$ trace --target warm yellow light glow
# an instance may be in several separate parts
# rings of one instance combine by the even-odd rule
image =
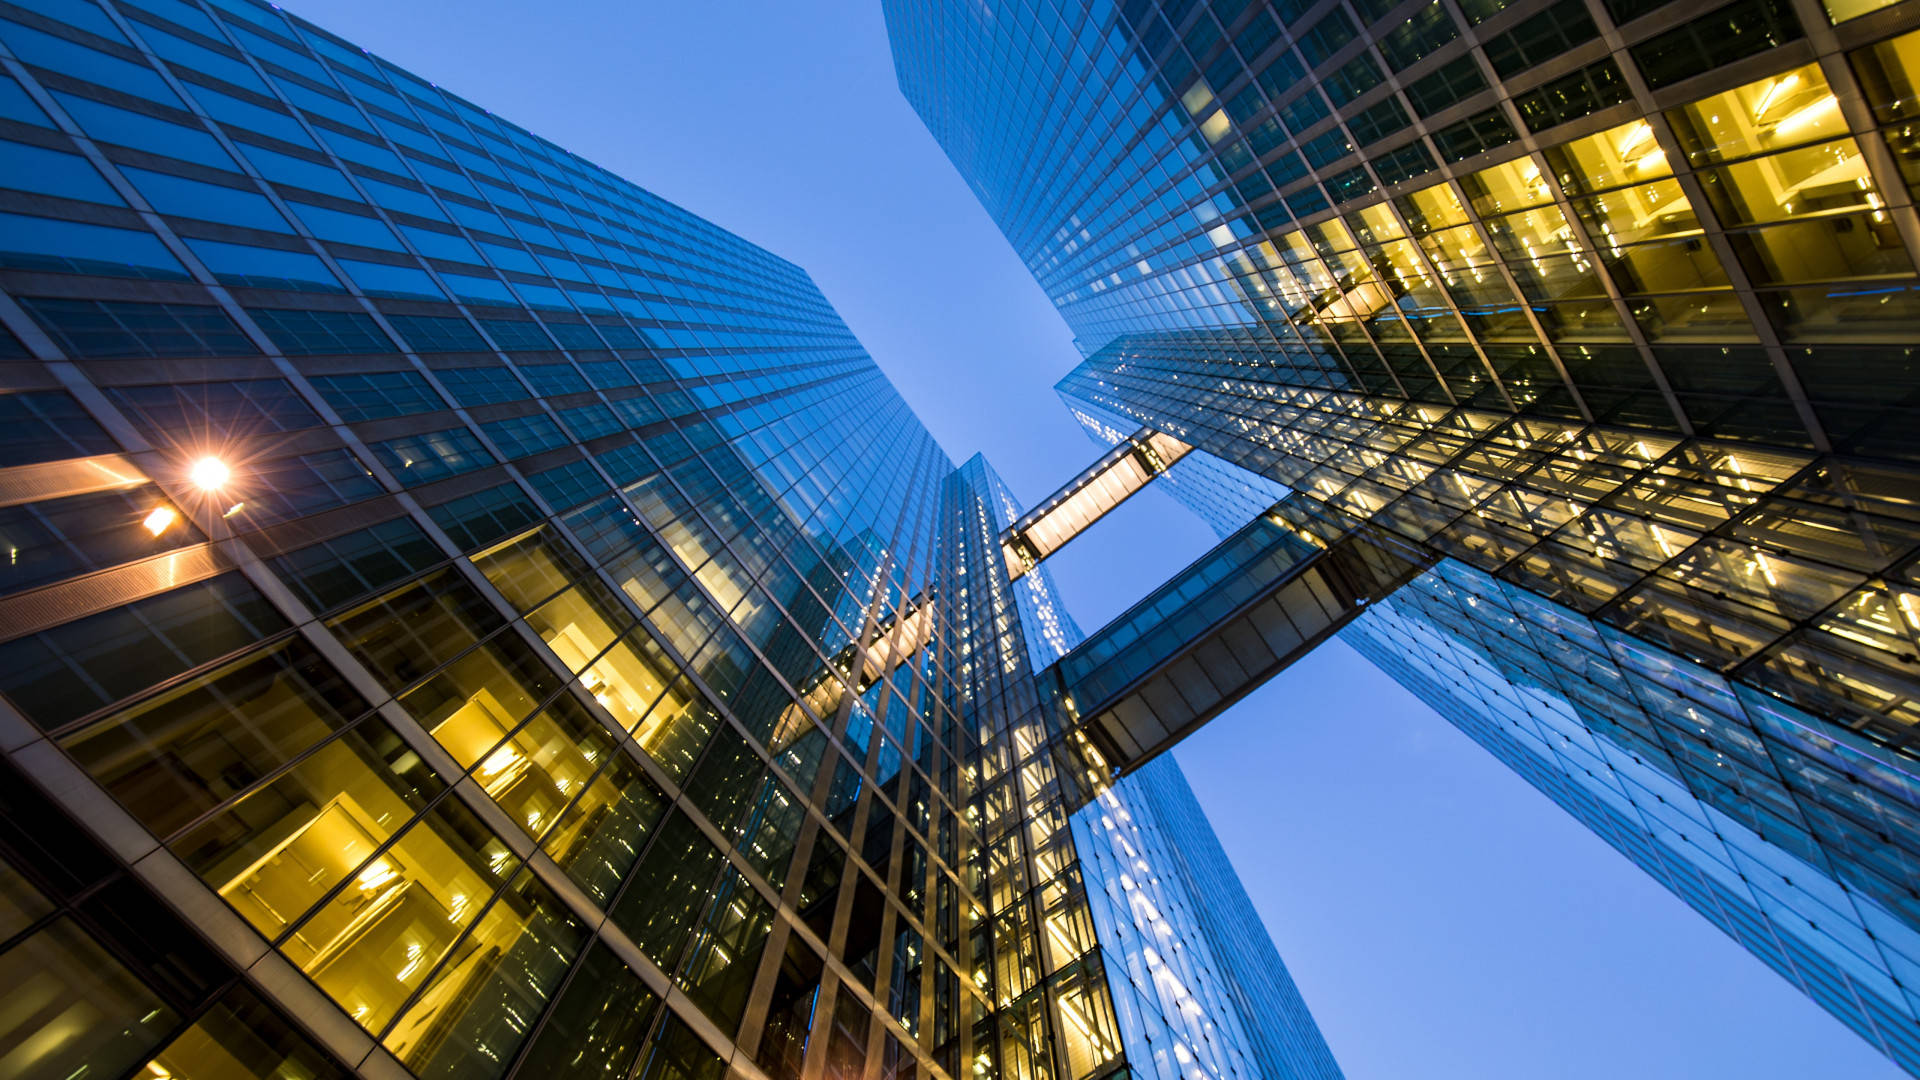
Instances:
[[[144,526],[153,536],[159,536],[171,526],[178,516],[173,507],[161,506],[155,508],[143,521]]]
[[[1830,93],[1782,119],[1775,127],[1775,133],[1779,135],[1788,135],[1800,129],[1821,123],[1828,112],[1837,109],[1837,99]]]
[[[214,457],[205,457],[194,462],[190,469],[189,476],[195,485],[208,492],[217,491],[227,483],[231,476],[231,470],[223,461]]]
[[[1799,82],[1798,73],[1786,75],[1770,84],[1755,106],[1753,116],[1756,123],[1763,123],[1765,114],[1784,94],[1797,86]]]

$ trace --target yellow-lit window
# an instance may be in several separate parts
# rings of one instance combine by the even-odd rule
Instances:
[[[1889,123],[1910,117],[1920,110],[1920,30],[1872,45],[1852,54],[1853,65],[1859,76],[1864,95],[1881,122]]]
[[[1351,214],[1348,219],[1353,230],[1358,237],[1367,243],[1382,243],[1406,235],[1388,203],[1377,203]]]
[[[1672,171],[1650,125],[1644,120],[1636,120],[1602,132],[1548,149],[1545,156],[1567,194],[1599,191],[1671,176]]]
[[[1576,211],[1586,226],[1595,244],[1603,249],[1650,239],[1696,234],[1701,231],[1697,216],[1677,181],[1668,179],[1616,189],[1599,195],[1572,200]]]
[[[1831,138],[1848,132],[1836,100],[1816,63],[1754,82],[1668,112],[1676,136],[1691,162],[1698,164],[1729,160]]]
[[[1884,205],[1873,183],[1857,143],[1849,137],[1818,145],[1800,148],[1701,171],[1699,176],[1705,193],[1725,225],[1760,223],[1861,209],[1878,211]]]
[[[369,1030],[379,1032],[426,980],[515,865],[510,852],[460,803],[448,799],[352,876],[351,880],[280,944],[280,950],[356,1020]]]
[[[1487,215],[1508,213],[1551,201],[1552,196],[1537,162],[1532,157],[1523,157],[1462,177],[1461,184],[1477,214]]]
[[[1466,223],[1469,219],[1466,210],[1450,186],[1443,183],[1409,193],[1397,201],[1410,227],[1416,235],[1431,232]]]

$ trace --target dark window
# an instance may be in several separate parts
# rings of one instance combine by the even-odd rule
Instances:
[[[523,320],[482,318],[479,322],[501,351],[547,351],[554,349],[554,344],[535,322]]]
[[[1292,52],[1282,52],[1264,69],[1257,74],[1255,82],[1272,98],[1277,99],[1285,95],[1305,77],[1305,69]]]
[[[1269,117],[1250,132],[1248,136],[1249,144],[1256,158],[1261,158],[1281,146],[1287,140],[1287,130],[1277,118]]]
[[[584,378],[570,365],[563,363],[552,364],[520,365],[519,369],[540,396],[551,397],[583,392],[590,389]]]
[[[280,349],[289,355],[389,353],[397,350],[395,346],[370,316],[362,312],[320,311],[281,309],[249,309],[249,313]]]
[[[526,387],[506,367],[469,367],[437,370],[435,374],[457,403],[463,406],[472,406],[510,401],[521,400],[529,396]]]
[[[598,335],[594,333],[593,329],[583,324],[560,322],[551,322],[547,324],[549,331],[562,347],[571,350],[598,350],[606,347]]]
[[[1412,122],[1396,97],[1390,96],[1350,119],[1347,126],[1361,146],[1369,145],[1408,126]]]
[[[1560,0],[1560,2],[1522,21],[1509,31],[1494,38],[1484,46],[1488,59],[1501,77],[1510,77],[1597,37],[1598,32],[1587,11],[1584,0]]]
[[[1605,7],[1616,24],[1624,24],[1668,5],[1673,0],[1604,0]]]
[[[237,650],[285,627],[285,620],[237,574],[230,574],[140,600],[0,646],[0,688],[25,714],[43,727],[55,727],[140,691],[164,679]]]
[[[1362,94],[1383,82],[1385,77],[1369,54],[1363,52],[1321,81],[1321,87],[1336,107],[1345,105],[1356,99]]]
[[[1632,47],[1630,51],[1651,88],[1658,89],[1731,62],[1802,38],[1802,29],[1787,0],[1739,0]]]
[[[1477,25],[1508,7],[1514,0],[1459,0],[1462,12],[1471,24]]]
[[[1435,132],[1432,137],[1443,159],[1449,163],[1459,161],[1492,148],[1514,141],[1518,136],[1503,113],[1497,107],[1482,112]]]
[[[1514,98],[1515,104],[1529,130],[1536,133],[1580,118],[1630,98],[1631,92],[1613,60],[1608,58]]]
[[[1277,187],[1284,187],[1306,175],[1308,171],[1305,163],[1297,153],[1288,150],[1266,166],[1266,173],[1273,184]]]
[[[1381,35],[1378,46],[1389,67],[1396,72],[1406,69],[1457,37],[1458,29],[1439,2],[1435,1],[1419,9]]]
[[[560,410],[561,418],[577,440],[584,442],[622,429],[622,425],[606,406],[597,403]]]
[[[1243,58],[1251,64],[1279,36],[1279,26],[1263,8],[1254,12],[1253,20],[1234,37],[1234,43]]]
[[[1405,93],[1416,114],[1424,119],[1486,88],[1487,84],[1472,56],[1468,55],[1442,65],[1429,74],[1407,85]]]
[[[316,613],[325,612],[433,566],[443,557],[417,525],[405,518],[399,518],[290,552],[269,562],[281,579]]]
[[[447,405],[420,374],[412,371],[385,372],[311,377],[312,384],[346,421],[352,422],[443,410]]]
[[[1326,187],[1335,202],[1344,202],[1370,193],[1376,189],[1376,185],[1363,166],[1356,166],[1326,179]]]
[[[1418,140],[1394,150],[1379,155],[1372,160],[1373,168],[1383,184],[1394,184],[1421,175],[1434,169],[1436,165],[1431,154],[1424,143]]]
[[[1287,128],[1295,132],[1302,131],[1330,115],[1331,111],[1321,94],[1310,86],[1305,92],[1279,109],[1277,115]]]
[[[21,304],[69,356],[84,358],[160,358],[257,355],[258,350],[220,309],[210,306],[38,298],[20,298]]]
[[[1343,8],[1335,7],[1311,27],[1301,33],[1298,40],[1299,51],[1305,56],[1309,65],[1316,67],[1330,59],[1338,51],[1357,36],[1357,29]]]
[[[1353,152],[1353,147],[1342,129],[1337,126],[1302,145],[1301,151],[1315,168],[1323,167]]]
[[[555,422],[544,414],[533,414],[527,416],[510,418],[483,423],[481,427],[508,459],[515,459],[548,450],[564,444],[568,441]]]
[[[591,466],[580,460],[562,466],[533,474],[528,479],[537,491],[557,510],[563,510],[576,506],[594,497],[606,494],[607,487]]]
[[[186,383],[106,388],[105,394],[151,437],[194,443],[210,437],[217,442],[226,438],[270,431],[285,432],[319,425],[319,418],[286,382],[277,378],[228,382]]]
[[[473,550],[541,519],[541,513],[517,486],[508,483],[459,498],[429,509],[429,515],[450,537],[461,551]]]
[[[67,393],[57,391],[0,394],[0,468],[42,461],[115,452],[119,446]]]
[[[494,460],[474,435],[464,427],[400,437],[371,445],[375,455],[405,485],[425,483],[493,464]]]
[[[471,323],[462,318],[434,316],[398,315],[388,314],[388,320],[415,352],[490,352],[490,348]]]
[[[646,348],[646,342],[637,331],[624,323],[618,323],[607,320],[595,320],[593,325],[606,342],[616,348]]]
[[[1286,204],[1296,218],[1304,218],[1327,208],[1330,204],[1317,185],[1311,185],[1285,197]]]
[[[253,522],[260,523],[271,518],[291,518],[377,495],[383,489],[360,461],[346,450],[334,450],[265,461],[248,467],[249,476],[257,482],[249,484],[246,511]]]

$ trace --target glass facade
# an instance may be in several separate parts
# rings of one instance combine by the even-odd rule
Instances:
[[[1082,639],[1043,569],[1012,578],[998,538],[1021,511],[982,460],[956,469],[800,269],[429,83],[255,0],[27,0],[0,3],[0,667],[0,965],[13,988],[0,1023],[0,1074],[24,1077],[602,1077],[638,1080],[1068,1080],[1339,1075],[1172,763],[1107,788],[1060,774],[1066,733],[1043,707],[1039,676]]]
[[[1915,359],[1914,74],[1920,59],[1920,5],[1753,0],[1726,4],[1179,0],[1013,0],[990,8],[935,0],[886,2],[900,86],[1075,333],[1083,360],[1058,391],[1101,446],[1158,432],[1194,448],[1166,473],[1173,490],[1228,538],[1281,502],[1317,506],[1424,550],[1432,567],[1342,631],[1365,653],[1910,1071],[1920,1072],[1911,968],[1920,927],[1914,708],[1920,621],[1920,449],[1911,439],[1920,378]]]

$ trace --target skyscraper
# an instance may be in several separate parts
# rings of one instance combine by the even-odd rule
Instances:
[[[886,2],[901,87],[1076,334],[1084,359],[1058,389],[1100,444],[1163,437],[1191,448],[1166,470],[1172,489],[1228,537],[1247,538],[1274,506],[1326,543],[1364,532],[1420,569],[1381,576],[1353,597],[1370,608],[1341,631],[1377,663],[1908,1070],[1920,1071],[1913,988],[1920,951],[1920,800],[1913,749],[1915,655],[1920,654],[1920,452],[1912,438],[1917,397],[1913,108],[1920,4],[1745,0],[1714,6],[1638,0],[1450,0]],[[1230,700],[1260,673],[1200,658],[1211,697]],[[1191,725],[1215,709],[1191,696],[1164,714]]]
[[[255,0],[28,0],[0,4],[0,815],[0,1070],[8,1077],[578,1077],[782,1080],[1084,1080],[1111,1075],[1335,1079],[1340,1074],[1170,759],[1116,779],[1058,710],[1059,666],[1086,653],[1043,568],[1009,560],[1010,529],[1028,519],[982,459],[955,468],[800,269],[338,38]],[[1149,439],[1101,460],[1144,481],[1174,444]]]

